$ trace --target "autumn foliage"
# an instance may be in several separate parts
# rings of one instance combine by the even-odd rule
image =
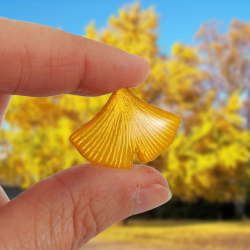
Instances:
[[[249,97],[250,61],[250,24],[233,21],[228,33],[223,34],[218,31],[216,24],[205,24],[196,36],[200,44],[196,47],[189,47],[179,43],[173,44],[171,56],[165,54],[157,47],[157,39],[158,17],[153,8],[146,10],[141,10],[138,3],[120,10],[118,16],[111,16],[106,29],[98,32],[93,21],[86,29],[86,37],[117,47],[131,53],[139,55],[149,59],[151,72],[146,82],[132,91],[148,102],[182,116],[182,126],[172,146],[154,161],[149,164],[161,171],[168,180],[173,196],[184,201],[194,201],[201,198],[211,201],[244,201],[249,183],[250,135],[249,117],[250,105],[246,97]],[[0,161],[0,178],[5,185],[15,185],[26,188],[45,177],[64,169],[85,162],[84,158],[77,152],[68,139],[73,132],[81,125],[91,119],[105,104],[110,95],[92,98],[63,95],[44,98],[14,97],[6,117],[5,130],[0,132],[2,144],[11,148],[5,158]]]

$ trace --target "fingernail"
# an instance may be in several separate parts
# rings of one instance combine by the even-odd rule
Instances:
[[[136,189],[135,200],[135,206],[133,214],[137,214],[150,210],[159,206],[165,203],[171,199],[172,195],[169,189],[159,184],[154,184],[147,188]]]
[[[145,58],[146,57],[141,57],[142,59],[143,60],[149,64],[149,59]]]
[[[147,79],[149,75],[150,71],[150,67],[149,60],[143,57],[139,56],[135,54],[127,53],[130,55],[124,59],[126,59],[124,62],[124,66],[126,69],[127,71],[129,68],[129,75],[131,75],[131,80],[125,83],[125,86],[131,88],[137,87],[138,86],[144,83]]]
[[[138,55],[132,54],[137,57],[141,60],[148,63],[149,65],[149,60],[146,58]]]

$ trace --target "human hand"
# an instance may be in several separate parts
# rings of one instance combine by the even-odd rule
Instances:
[[[131,170],[115,169],[87,164],[83,164],[60,172],[37,183],[10,202],[4,191],[0,188],[0,249],[63,249],[77,249],[111,225],[131,215],[140,213],[154,208],[166,202],[172,197],[166,179],[157,171],[147,166],[134,166]],[[149,64],[145,59],[125,52],[116,48],[45,26],[0,18],[0,127],[3,120],[11,95],[46,96],[61,94],[69,94],[91,96],[105,94],[126,87],[134,87],[144,82],[149,74]]]

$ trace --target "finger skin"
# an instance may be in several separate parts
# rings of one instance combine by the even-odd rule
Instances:
[[[1,186],[0,187],[0,209],[2,207],[9,202],[9,199],[7,195]]]
[[[2,127],[3,122],[7,109],[7,108],[10,102],[11,98],[11,96],[9,95],[1,95],[0,93],[0,130]]]
[[[114,169],[90,164],[86,164],[62,171],[52,177],[47,178],[36,184],[0,209],[0,249],[5,249],[4,246],[8,246],[8,249],[58,249],[62,250],[77,249],[83,244],[87,242],[109,226],[131,215],[135,212],[136,202],[136,194],[141,190],[144,197],[144,190],[150,190],[150,186],[160,186],[168,190],[168,185],[164,177],[156,170],[146,166],[138,166],[128,170]],[[169,198],[167,194],[162,193],[165,203]],[[161,190],[157,189],[157,194],[161,194]],[[153,199],[153,194],[147,194]],[[144,203],[141,199],[140,205]]]
[[[69,93],[77,95],[94,96],[109,93],[124,87],[134,87],[144,82],[148,76],[149,72],[149,64],[147,60],[141,57],[133,55],[111,46],[65,32],[61,30],[33,23],[24,22],[0,18],[0,94],[35,96],[45,96]]]

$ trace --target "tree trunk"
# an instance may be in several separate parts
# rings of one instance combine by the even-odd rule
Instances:
[[[241,202],[235,202],[234,205],[235,209],[235,213],[236,217],[241,219],[244,220],[246,219],[245,208],[245,204]]]

